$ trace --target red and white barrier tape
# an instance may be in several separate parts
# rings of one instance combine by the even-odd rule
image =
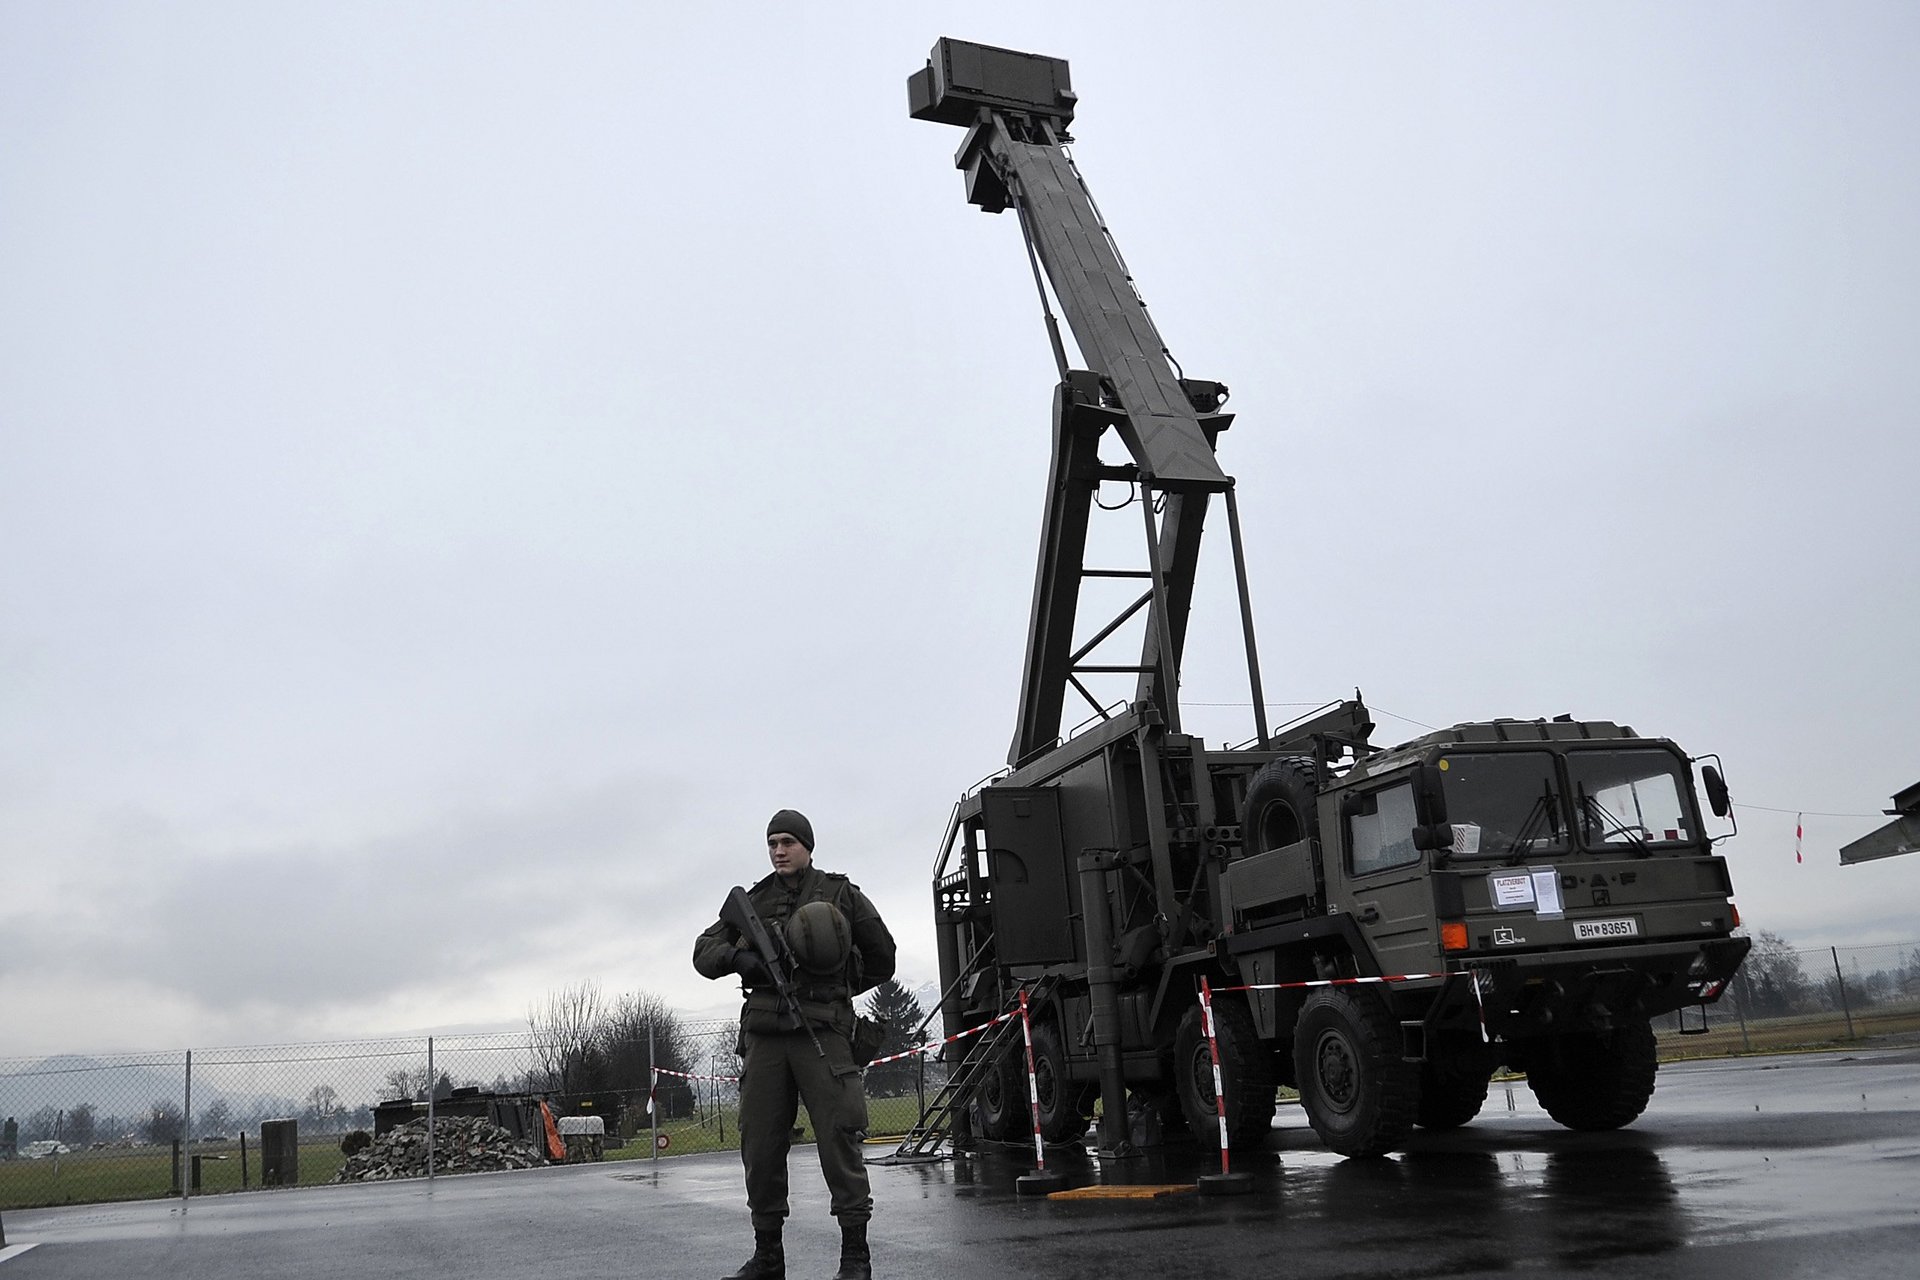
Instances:
[[[738,1082],[741,1077],[730,1075],[719,1075],[697,1074],[675,1071],[663,1068],[655,1068],[656,1074],[690,1080],[699,1080],[733,1082]]]
[[[942,1040],[930,1041],[895,1054],[873,1059],[869,1066],[880,1065],[935,1051],[947,1045],[980,1033],[991,1027],[1007,1021],[1016,1016],[1015,1011],[1009,1011],[974,1027],[966,1029]]]
[[[1384,984],[1422,980],[1443,979],[1451,975],[1441,973],[1410,974],[1354,977],[1323,980],[1314,980],[1280,983],[1260,983],[1218,988],[1216,993],[1264,990],[1278,990],[1366,984]]]
[[[1252,984],[1220,988],[1224,992],[1296,989],[1365,984],[1386,984],[1414,981],[1445,979],[1456,975],[1441,973],[1427,973],[1357,977],[1284,983]],[[1486,1027],[1485,1007],[1480,982],[1480,970],[1467,970],[1478,1008],[1479,1028],[1483,1043],[1490,1043],[1490,1037]],[[1204,993],[1205,985],[1204,978],[1202,984]]]
[[[930,1041],[895,1054],[873,1059],[868,1066],[881,1065],[932,1052],[1010,1020],[1017,1015],[1015,1011],[1009,1011],[983,1023],[937,1041]],[[657,1068],[657,1074],[692,1080],[713,1080],[731,1082],[738,1082],[739,1076],[694,1074]]]

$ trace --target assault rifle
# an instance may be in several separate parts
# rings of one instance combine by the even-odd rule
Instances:
[[[824,1058],[825,1052],[799,1004],[795,974],[797,965],[785,938],[770,931],[759,917],[743,887],[735,886],[729,891],[719,918],[737,931],[746,947],[756,953],[769,974],[786,1010],[806,1033],[817,1052]]]

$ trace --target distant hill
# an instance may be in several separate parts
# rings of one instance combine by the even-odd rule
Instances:
[[[70,1109],[89,1102],[99,1114],[144,1115],[155,1100],[169,1100],[179,1105],[183,1092],[184,1055],[147,1055],[123,1064],[77,1055],[60,1055],[35,1061],[12,1060],[0,1068],[0,1114],[22,1119],[42,1108]]]
[[[21,1120],[47,1106],[66,1111],[90,1103],[98,1116],[143,1117],[157,1100],[182,1105],[184,1090],[184,1054],[178,1054],[130,1055],[126,1060],[102,1059],[78,1055],[59,1055],[37,1060],[9,1060],[0,1064],[0,1118],[11,1116]],[[272,1095],[221,1089],[212,1070],[204,1075],[196,1069],[194,1093],[195,1112],[220,1098],[239,1111],[274,1101]]]

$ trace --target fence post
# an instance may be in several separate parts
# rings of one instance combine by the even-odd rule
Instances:
[[[181,1139],[185,1153],[191,1157],[191,1103],[192,1051],[187,1049],[185,1056],[183,1111]],[[191,1191],[189,1177],[183,1176],[185,1168],[175,1171],[180,1186],[183,1212],[188,1208]]]
[[[1751,1053],[1752,1047],[1748,1026],[1746,1011],[1750,997],[1750,987],[1744,967],[1735,973],[1734,982],[1738,984],[1738,989],[1735,993],[1735,1007],[1741,1030],[1744,1052]]]
[[[659,1114],[657,1098],[658,1069],[655,1054],[655,1040],[653,1020],[648,1021],[648,1046],[649,1080],[648,1109],[652,1145],[651,1160],[656,1170],[659,1156]]]
[[[1847,1027],[1847,1036],[1849,1040],[1856,1038],[1851,1018],[1850,1009],[1844,978],[1837,954],[1837,947],[1830,947],[1839,992]]]
[[[430,1185],[435,1175],[435,1105],[436,1083],[434,1055],[434,1039],[431,1035],[427,1039],[428,1092],[427,1123],[427,1175]]]

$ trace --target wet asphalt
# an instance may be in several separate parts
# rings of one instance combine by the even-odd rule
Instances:
[[[1322,1149],[1297,1108],[1284,1106],[1264,1150],[1234,1154],[1254,1183],[1248,1195],[1064,1202],[1017,1194],[1015,1179],[1032,1170],[1032,1151],[1016,1148],[927,1165],[873,1168],[877,1277],[1038,1276],[1108,1280],[1128,1276],[1437,1277],[1511,1275],[1920,1278],[1920,1048],[1899,1047],[1664,1066],[1650,1110],[1630,1129],[1594,1136],[1559,1129],[1536,1107],[1524,1083],[1495,1084],[1481,1117],[1462,1131],[1416,1135],[1406,1152],[1380,1160],[1341,1160]],[[722,1277],[751,1251],[736,1157],[726,1154],[446,1178],[424,1183],[316,1188],[167,1202],[7,1212],[0,1280],[331,1277],[466,1278]],[[794,1153],[794,1216],[787,1229],[788,1275],[823,1280],[835,1271],[838,1239],[810,1147]],[[1070,1183],[1189,1184],[1210,1168],[1192,1148],[1104,1166],[1077,1152],[1049,1152]]]

